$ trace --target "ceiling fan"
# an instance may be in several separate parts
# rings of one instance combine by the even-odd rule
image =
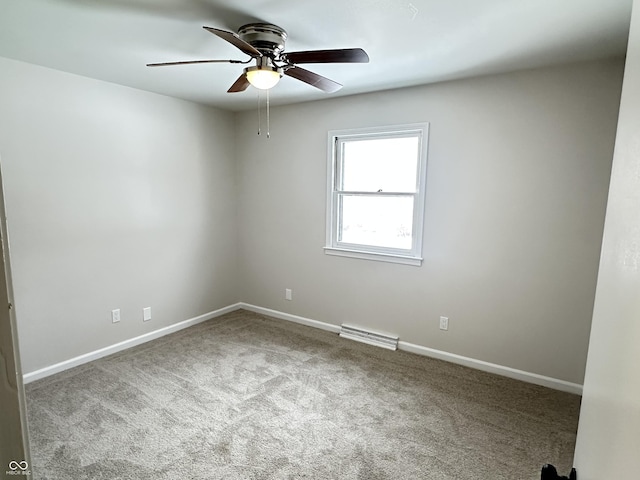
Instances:
[[[246,67],[240,76],[229,89],[228,93],[242,92],[252,85],[259,89],[267,90],[275,86],[283,75],[294,78],[328,93],[332,93],[340,89],[342,85],[334,81],[298,66],[299,64],[322,63],[369,63],[369,58],[366,52],[360,48],[285,52],[286,31],[276,25],[265,23],[250,23],[239,28],[237,33],[204,26],[204,29],[230,43],[252,58],[245,61],[237,60],[197,60],[146,64],[150,67],[210,63],[229,63],[248,64],[255,60],[255,66]]]

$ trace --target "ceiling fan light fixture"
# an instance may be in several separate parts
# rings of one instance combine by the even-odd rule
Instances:
[[[282,75],[282,70],[273,66],[256,66],[252,67],[245,68],[246,77],[250,84],[259,89],[266,90],[273,88],[279,81]]]
[[[255,66],[246,68],[226,92],[230,93],[244,92],[250,85],[267,91],[275,86],[283,75],[293,78],[327,93],[334,93],[343,86],[339,83],[300,67],[299,64],[320,63],[324,64],[343,63],[368,63],[370,58],[362,48],[355,48],[285,52],[286,31],[275,25],[263,22],[246,24],[240,27],[237,33],[206,26],[202,28],[232,45],[252,59],[246,61],[213,59],[209,60],[191,60],[172,62],[150,63],[148,67],[194,64],[219,63],[246,64],[254,60]]]

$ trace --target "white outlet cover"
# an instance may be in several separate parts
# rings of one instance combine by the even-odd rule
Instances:
[[[143,308],[143,321],[146,321],[151,320],[151,307],[147,307]]]
[[[441,316],[440,319],[440,329],[443,330],[448,330],[448,321],[449,321],[448,317]]]
[[[115,323],[120,322],[120,309],[115,309],[111,311],[111,315],[112,323]]]

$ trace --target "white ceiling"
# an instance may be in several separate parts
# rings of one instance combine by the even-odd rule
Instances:
[[[255,107],[257,95],[252,87],[243,93],[227,94],[227,90],[242,71],[243,65],[213,64],[147,68],[145,63],[200,59],[248,59],[241,52],[223,40],[202,29],[204,25],[234,31],[243,24],[258,21],[277,24],[289,33],[285,51],[361,47],[367,51],[372,61],[367,64],[304,65],[308,69],[346,85],[332,97],[561,63],[623,55],[626,48],[632,0],[317,0],[248,0],[232,2],[227,0],[3,0],[0,9],[0,55],[60,70],[236,111]],[[272,105],[327,98],[329,95],[286,76],[271,92]]]

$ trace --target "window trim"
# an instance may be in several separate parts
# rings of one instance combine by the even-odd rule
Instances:
[[[333,130],[328,132],[326,231],[326,241],[324,249],[324,254],[420,266],[423,260],[422,253],[426,191],[429,123],[421,123],[340,130]],[[345,195],[345,191],[336,191],[340,175],[338,145],[346,140],[353,139],[368,139],[415,136],[416,133],[419,137],[419,154],[416,179],[416,193],[402,193],[402,196],[412,196],[414,200],[413,223],[413,240],[411,249],[399,249],[338,242],[338,222],[339,194]],[[393,195],[393,193],[385,193],[382,195]]]

